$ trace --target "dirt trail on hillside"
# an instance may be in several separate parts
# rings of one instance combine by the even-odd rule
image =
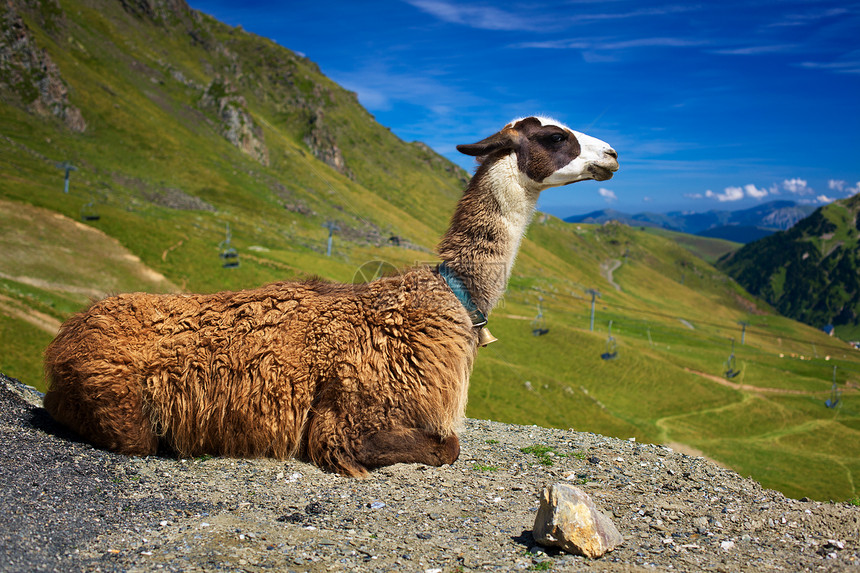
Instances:
[[[821,394],[823,390],[817,392],[813,391],[790,389],[753,386],[755,385],[742,384],[731,382],[722,377],[684,367],[686,371],[708,379],[723,386],[733,389],[755,393],[783,394],[790,395],[800,395]]]
[[[145,265],[138,257],[102,231],[49,210],[11,201],[0,199],[0,225],[5,231],[0,237],[0,279],[45,291],[76,302],[83,306],[89,302],[117,292],[140,290],[152,292],[178,292],[178,288],[159,273]],[[23,320],[47,332],[56,333],[59,323],[57,319],[28,306],[28,297],[21,295],[13,284],[8,292],[9,296],[0,297],[0,314]]]
[[[0,248],[4,254],[0,262],[0,276],[44,289],[81,295],[88,297],[100,297],[128,286],[160,292],[177,291],[176,287],[161,274],[145,265],[116,239],[97,228],[87,225],[56,212],[26,204],[0,199],[0,224],[5,231],[0,237]]]
[[[59,329],[61,322],[55,318],[24,306],[18,301],[0,294],[0,314],[23,320],[52,335],[55,335]]]
[[[617,291],[621,292],[622,290],[621,286],[614,281],[613,276],[614,271],[618,269],[622,265],[622,261],[615,259],[601,264],[601,272],[603,276]]]

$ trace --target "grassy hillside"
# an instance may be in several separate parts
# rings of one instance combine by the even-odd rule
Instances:
[[[121,3],[108,0],[71,0],[61,5],[43,2],[38,13],[14,3],[2,22],[20,22],[39,58],[49,57],[67,97],[43,102],[37,88],[43,80],[7,42],[0,62],[25,62],[0,69],[0,219],[6,231],[0,241],[0,369],[41,388],[41,353],[60,321],[95,297],[119,291],[210,291],[245,288],[314,274],[338,281],[352,281],[364,263],[383,260],[397,266],[434,261],[433,251],[468,175],[421,144],[403,142],[373,120],[352,95],[321,75],[313,63],[267,41],[193,12],[180,2]],[[854,483],[860,469],[860,363],[857,352],[817,330],[779,316],[714,267],[672,240],[622,225],[572,225],[541,215],[530,229],[503,302],[491,317],[491,329],[500,341],[479,352],[470,392],[469,416],[582,430],[690,447],[792,495],[840,499],[858,496]],[[225,270],[218,251],[228,222],[241,265]],[[834,364],[842,396],[839,409],[827,409]],[[531,326],[541,297],[548,334],[534,337]],[[69,194],[63,193],[62,160],[74,164]],[[325,255],[328,221],[338,224],[331,258]],[[733,337],[738,377],[724,377]],[[610,320],[618,357],[604,361]],[[585,290],[598,289],[594,332],[589,329],[591,298]],[[91,202],[100,218],[81,222],[82,209]],[[742,346],[740,321],[748,322]]]
[[[837,201],[823,207],[790,229],[746,246],[737,252],[724,256],[719,262],[720,267],[739,281],[745,288],[768,301],[782,314],[819,328],[829,324],[836,326],[837,334],[844,339],[860,339],[860,193],[847,199]]]
[[[743,244],[723,239],[704,237],[705,236],[687,234],[654,227],[642,227],[642,229],[650,233],[670,239],[691,251],[695,255],[712,264],[713,264],[720,258],[741,248]]]

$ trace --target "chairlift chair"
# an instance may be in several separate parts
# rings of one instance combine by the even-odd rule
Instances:
[[[231,246],[231,233],[228,222],[226,230],[226,236],[225,240],[218,244],[220,250],[219,257],[223,260],[222,265],[223,268],[236,268],[240,266],[238,250]]]
[[[601,359],[606,360],[611,360],[617,358],[617,343],[615,339],[611,334],[612,321],[609,321],[609,334],[606,343],[606,351],[601,355]]]
[[[94,204],[94,201],[90,201],[83,206],[81,210],[81,219],[84,221],[96,221],[100,219],[100,216]]]
[[[726,368],[725,377],[728,379],[732,379],[738,375],[740,371],[736,369],[736,361],[734,353],[734,339],[732,339],[732,351],[728,358],[726,362]]]
[[[239,266],[238,252],[235,248],[229,247],[221,252],[219,256],[224,260],[222,264],[223,268],[235,268]]]
[[[543,316],[542,309],[542,304],[543,298],[539,297],[537,317],[531,322],[532,334],[535,336],[541,336],[546,334],[549,332],[549,328],[546,326],[546,322]]]

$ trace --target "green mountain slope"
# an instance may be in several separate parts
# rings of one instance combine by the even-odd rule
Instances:
[[[654,227],[642,227],[642,229],[650,233],[670,239],[683,246],[699,257],[712,264],[713,264],[720,258],[742,247],[742,244],[727,240],[683,233],[668,230]]]
[[[765,299],[784,315],[816,327],[833,324],[840,336],[846,339],[860,339],[860,193],[852,197],[832,203],[821,208],[789,230],[750,244],[720,260],[718,266],[732,276],[750,292]]]
[[[41,353],[60,321],[95,298],[117,291],[211,291],[254,287],[272,281],[315,275],[338,281],[365,280],[384,261],[399,267],[434,260],[433,249],[469,175],[420,143],[405,143],[375,121],[350,93],[323,76],[311,61],[263,39],[190,10],[181,0],[82,0],[6,3],[0,21],[0,221],[5,229],[0,245],[0,370],[41,387]],[[470,389],[469,416],[590,431],[690,447],[793,495],[840,499],[858,496],[854,484],[860,470],[860,359],[848,346],[816,330],[780,316],[705,261],[671,240],[622,225],[576,225],[540,214],[527,234],[506,297],[491,317],[491,329],[500,341],[480,351]],[[223,269],[220,253],[229,226],[240,267]],[[838,409],[827,409],[834,363],[842,399]],[[532,335],[539,301],[548,334]],[[724,377],[734,337],[737,377]],[[337,224],[331,256],[326,256],[327,223]],[[69,192],[64,194],[62,162],[73,164]],[[592,332],[588,289],[599,289]],[[612,360],[600,359],[614,344],[618,355]],[[748,323],[741,345],[741,321]]]

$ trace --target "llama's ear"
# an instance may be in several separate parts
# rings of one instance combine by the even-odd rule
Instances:
[[[512,129],[505,129],[483,140],[473,144],[463,144],[457,146],[457,150],[466,155],[479,157],[488,155],[499,150],[514,150],[518,146],[519,140],[519,136],[518,132]]]

